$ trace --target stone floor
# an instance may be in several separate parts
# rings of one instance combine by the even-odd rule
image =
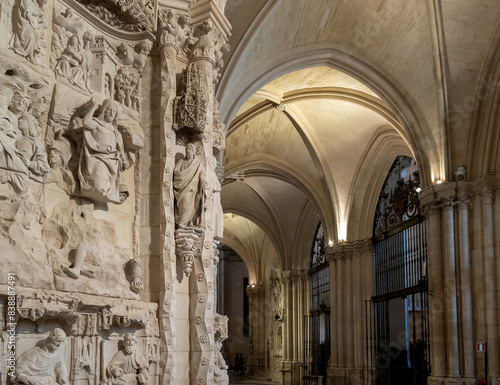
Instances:
[[[241,385],[270,385],[279,384],[274,382],[259,379],[249,378],[246,374],[241,376],[240,376],[229,374],[229,383],[230,385],[234,384]]]

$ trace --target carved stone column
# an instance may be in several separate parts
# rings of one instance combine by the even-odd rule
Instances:
[[[472,194],[462,192],[458,195],[458,199],[457,203],[458,207],[459,233],[459,255],[460,287],[461,309],[462,335],[463,363],[464,361],[463,374],[464,378],[474,379],[474,356],[472,346],[474,346],[473,333],[473,326],[471,314],[473,314],[471,292],[471,266],[469,238],[469,207]]]
[[[282,374],[282,384],[291,384],[293,380],[294,363],[293,360],[293,342],[294,344],[292,327],[293,319],[293,300],[292,289],[294,271],[282,271],[283,293],[284,314],[283,337],[283,357],[281,370]]]
[[[453,209],[455,196],[450,196],[442,199],[443,213],[442,211],[443,223],[443,229],[444,283],[444,296],[446,312],[446,339],[447,361],[447,377],[455,379],[460,377],[458,336],[457,303],[456,276],[455,249],[454,226],[454,216]]]
[[[337,267],[337,261],[333,254],[330,248],[325,248],[326,258],[329,264],[330,291],[331,311],[332,315],[330,319],[331,340],[330,345],[331,343],[330,367],[332,368],[337,367],[338,363],[338,354],[337,333],[336,326],[334,320],[336,315],[338,311],[338,295],[335,283]]]
[[[357,371],[355,368],[355,363],[359,348],[363,350],[363,346],[358,346],[356,342],[357,341],[356,334],[359,330],[356,324],[355,320],[363,320],[364,308],[358,303],[360,298],[354,294],[354,284],[353,258],[355,247],[355,243],[343,243],[332,246],[325,247],[325,252],[330,265],[330,282],[333,282],[330,287],[333,294],[331,298],[332,302],[332,315],[330,319],[331,327],[331,349],[332,353],[330,363],[328,370],[328,384],[333,385],[346,384],[349,378],[355,378]],[[357,313],[362,309],[362,313]]]
[[[265,315],[263,308],[265,297],[265,290],[261,285],[253,287],[249,287],[246,289],[249,299],[249,310],[250,344],[251,348],[247,363],[248,370],[248,374],[254,376],[260,374],[264,368],[263,363],[264,363],[265,349],[264,343],[265,339]]]
[[[496,312],[497,302],[496,290],[495,285],[498,284],[496,277],[494,242],[493,225],[493,202],[495,195],[495,189],[486,187],[480,193],[483,205],[484,252],[485,264],[485,273],[484,280],[486,296],[486,330],[489,352],[497,352],[498,346],[498,316]],[[488,354],[488,384],[495,384],[498,376],[498,357],[494,354]]]
[[[429,297],[430,350],[431,368],[431,375],[429,379],[429,383],[434,384],[439,384],[446,375],[446,340],[445,317],[445,309],[443,279],[442,243],[441,208],[440,201],[434,200],[421,206],[427,221],[428,254],[429,289],[434,294]]]

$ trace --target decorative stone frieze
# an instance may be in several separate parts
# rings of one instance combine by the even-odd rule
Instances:
[[[91,0],[76,0],[85,7],[93,14],[110,26],[122,30],[130,32],[151,31],[156,28],[155,3],[153,0],[141,0],[137,1],[123,0],[107,0],[103,1]]]

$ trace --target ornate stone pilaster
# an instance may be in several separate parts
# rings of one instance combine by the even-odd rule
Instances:
[[[174,302],[176,262],[175,225],[174,215],[173,174],[175,163],[175,134],[172,130],[173,110],[172,105],[177,89],[176,84],[177,62],[176,58],[178,49],[173,42],[168,44],[159,40],[161,93],[160,106],[160,168],[164,171],[160,173],[162,212],[160,223],[160,234],[162,242],[161,266],[164,268],[162,273],[163,287],[160,293],[160,325],[161,337],[164,347],[161,352],[163,365],[161,376],[161,383],[168,384],[172,381],[176,349],[175,342],[175,326],[173,310]],[[183,317],[180,313],[176,317]],[[160,9],[160,15],[164,12]],[[160,30],[162,26],[160,21]]]

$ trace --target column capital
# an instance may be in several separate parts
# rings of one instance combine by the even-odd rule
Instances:
[[[470,206],[471,201],[475,194],[471,193],[462,191],[457,194],[456,201],[456,205],[457,205],[459,209],[468,209]]]
[[[281,282],[284,283],[288,283],[297,282],[299,276],[299,272],[295,270],[287,270],[281,272]]]
[[[482,199],[484,204],[492,204],[494,200],[496,191],[496,188],[488,186],[487,186],[485,187],[484,187],[480,190],[479,195]]]
[[[450,210],[452,210],[456,203],[456,195],[451,195],[443,197],[442,197],[439,199],[441,206],[443,209],[443,211]]]
[[[420,206],[422,215],[426,216],[427,217],[438,214],[441,212],[442,206],[441,202],[437,199],[433,200],[423,204]]]
[[[324,249],[326,258],[329,263],[336,260],[344,260],[353,258],[355,243],[348,242],[341,242],[343,243],[338,243],[330,246],[326,246]]]

